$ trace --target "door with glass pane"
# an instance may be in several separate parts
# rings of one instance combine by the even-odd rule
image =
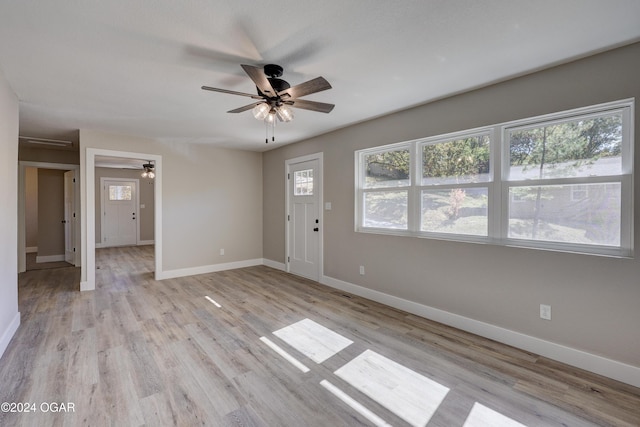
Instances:
[[[319,280],[320,238],[320,230],[319,203],[320,197],[319,162],[317,159],[289,165],[288,176],[288,198],[289,202],[288,223],[288,264],[290,272],[302,276],[315,280]]]
[[[134,180],[116,180],[110,179],[103,181],[102,191],[103,195],[102,199],[103,203],[101,227],[102,231],[102,247],[134,245],[137,244],[137,219],[138,215],[137,208],[137,182]]]

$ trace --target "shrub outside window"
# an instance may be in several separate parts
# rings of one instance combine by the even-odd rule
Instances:
[[[356,231],[446,239],[625,257],[633,255],[632,223],[633,219],[633,100],[625,100],[476,129],[364,150],[356,151]]]

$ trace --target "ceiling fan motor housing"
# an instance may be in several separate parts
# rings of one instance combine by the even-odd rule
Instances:
[[[291,87],[288,82],[277,77],[282,76],[283,72],[283,67],[275,64],[268,64],[263,67],[264,68],[264,72],[268,77],[267,79],[274,90],[276,94]],[[275,97],[264,94],[257,86],[257,91],[260,96],[267,98],[275,98]]]
[[[273,78],[280,77],[283,75],[283,67],[280,66],[275,64],[268,64],[263,67],[265,75],[266,75]]]

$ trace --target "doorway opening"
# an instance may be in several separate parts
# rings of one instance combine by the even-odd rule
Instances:
[[[80,266],[80,231],[79,165],[21,161],[19,165],[18,272],[41,269]]]
[[[124,259],[133,259],[133,254],[145,253],[145,268],[158,281],[162,276],[161,198],[162,191],[161,156],[149,154],[87,148],[86,153],[84,189],[87,203],[83,205],[86,211],[86,233],[83,237],[87,250],[82,252],[84,266],[82,275],[81,290],[94,290],[96,285],[96,269],[100,267],[96,262],[96,250],[101,251],[100,256],[118,256]],[[142,177],[143,165],[150,162],[155,165],[155,178]],[[124,262],[120,264],[122,268],[139,268]],[[138,248],[128,253],[126,248]]]

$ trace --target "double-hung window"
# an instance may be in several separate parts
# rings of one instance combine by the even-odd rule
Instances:
[[[356,231],[437,238],[616,256],[631,256],[633,252],[632,226],[633,216],[633,100],[626,100],[491,126],[483,128],[357,151],[356,158]]]
[[[538,247],[601,253],[622,253],[631,251],[632,169],[630,122],[630,106],[613,106],[603,109],[540,121],[536,121],[504,127],[504,190],[509,196],[505,198],[507,216],[503,225],[507,238],[515,243]]]
[[[420,179],[419,177],[420,211],[419,231],[437,234],[441,233],[474,236],[488,236],[488,216],[489,186],[492,180],[490,156],[491,132],[487,131],[429,139],[418,144]]]

